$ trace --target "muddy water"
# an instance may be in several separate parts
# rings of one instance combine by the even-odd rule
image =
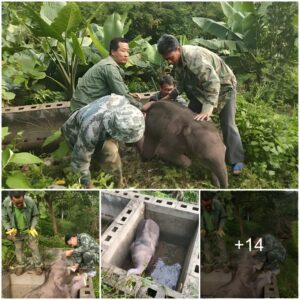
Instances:
[[[155,255],[151,261],[146,271],[146,276],[151,276],[158,284],[162,284],[167,286],[172,289],[176,289],[177,282],[181,273],[187,251],[185,247],[173,244],[160,240],[156,251]]]
[[[101,219],[101,233],[102,235],[111,224],[113,221],[114,220],[110,220],[102,218]]]

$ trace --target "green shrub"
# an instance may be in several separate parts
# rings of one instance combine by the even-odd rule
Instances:
[[[258,177],[269,181],[269,187],[287,187],[291,188],[297,186],[298,145],[297,132],[297,113],[295,112],[291,115],[278,114],[274,111],[273,107],[269,106],[264,99],[257,100],[251,103],[242,96],[238,96],[238,112],[236,117],[236,121],[241,135],[246,154],[246,158],[249,163]]]

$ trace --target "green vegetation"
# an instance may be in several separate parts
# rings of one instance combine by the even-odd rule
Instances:
[[[93,65],[108,54],[108,41],[115,36],[124,36],[130,40],[131,58],[124,68],[126,76],[125,80],[131,92],[156,91],[158,75],[164,72],[171,72],[169,68],[156,51],[156,42],[162,33],[175,34],[183,44],[201,45],[219,54],[235,72],[238,82],[238,92],[236,120],[246,152],[246,167],[240,178],[234,178],[229,167],[229,188],[297,188],[298,144],[297,135],[298,111],[298,2],[198,2],[190,3],[168,2],[130,2],[103,3],[99,2],[37,3],[30,2],[22,3],[7,2],[2,4],[2,96],[3,106],[12,106],[70,100],[78,79]],[[21,131],[11,145],[5,146],[2,155],[3,188],[42,188],[54,185],[62,185],[69,188],[80,188],[77,175],[72,173],[66,144],[61,143],[59,149],[50,154],[41,154],[37,157],[30,153],[19,153],[18,146],[22,138]],[[142,188],[212,188],[207,172],[194,165],[190,171],[182,170],[158,161],[142,163],[133,155],[123,155],[124,171],[127,187]],[[94,185],[99,188],[114,188],[112,176],[93,170]],[[8,133],[10,128],[4,128],[3,140]]]
[[[42,255],[44,255],[46,248],[68,248],[65,244],[64,239],[64,235],[68,233],[79,233],[86,232],[98,240],[99,234],[99,192],[45,191],[32,191],[27,193],[37,202],[40,214],[40,218],[38,223],[37,230],[39,234],[38,239]],[[2,233],[2,259],[3,267],[7,268],[15,263],[14,245],[13,242],[7,239],[4,230]],[[3,200],[7,196],[7,192],[3,192],[2,196]],[[29,249],[25,249],[25,253],[30,254]]]

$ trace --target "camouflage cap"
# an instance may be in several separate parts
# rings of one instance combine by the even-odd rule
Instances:
[[[104,113],[103,122],[105,128],[111,137],[119,141],[127,143],[134,143],[140,140],[144,134],[145,126],[145,122],[144,117],[142,113],[139,109],[128,103],[125,104],[114,109],[109,109]]]

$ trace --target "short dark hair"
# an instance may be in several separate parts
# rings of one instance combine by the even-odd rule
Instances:
[[[171,85],[176,83],[174,83],[174,79],[171,75],[165,74],[167,75],[162,75],[159,79],[159,85],[161,86],[165,84]]]
[[[9,191],[8,194],[10,197],[11,198],[15,197],[18,198],[24,196],[26,192],[24,191]]]
[[[112,50],[114,51],[118,50],[120,41],[122,43],[127,43],[128,45],[128,40],[124,38],[120,37],[115,37],[117,38],[113,38],[110,42],[109,54],[111,54]]]
[[[214,198],[216,194],[216,192],[205,191],[201,191],[201,200],[209,200]]]
[[[68,241],[73,237],[76,237],[76,234],[69,234],[71,233],[65,235],[65,244],[68,245]]]
[[[180,45],[178,41],[175,36],[166,34],[163,34],[159,39],[157,43],[157,48],[159,53],[163,56],[164,56],[173,51]]]

